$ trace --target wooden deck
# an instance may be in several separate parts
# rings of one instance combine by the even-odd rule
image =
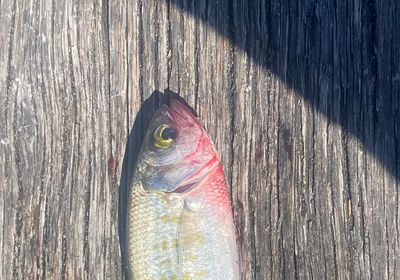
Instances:
[[[318,0],[291,1],[231,0],[205,1],[167,0],[105,1],[85,0],[1,0],[0,8],[0,279],[124,279],[120,254],[124,239],[122,233],[126,191],[142,136],[154,109],[167,98],[166,89],[177,92],[196,110],[215,143],[221,156],[231,192],[240,242],[242,279],[396,279],[400,274],[399,186],[400,181],[400,2],[370,0],[340,1]]]

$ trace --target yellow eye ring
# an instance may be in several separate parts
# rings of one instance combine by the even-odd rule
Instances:
[[[165,125],[160,125],[154,132],[154,144],[156,147],[163,148],[168,148],[173,142],[176,138],[176,134],[177,134],[175,129],[167,126]]]

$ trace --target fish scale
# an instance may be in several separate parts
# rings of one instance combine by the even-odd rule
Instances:
[[[173,203],[160,194],[145,191],[142,186],[137,185],[133,193],[135,200],[134,205],[131,209],[128,222],[130,232],[135,233],[129,235],[129,244],[133,244],[130,254],[130,258],[131,266],[136,268],[133,274],[139,279],[172,279],[179,272],[177,246],[177,236],[179,224],[172,221],[178,219],[183,207],[183,202],[178,199],[174,199]]]

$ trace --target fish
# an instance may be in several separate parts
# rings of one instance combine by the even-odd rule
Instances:
[[[128,195],[126,230],[127,242],[128,278],[136,280],[222,280],[239,280],[239,268],[238,249],[231,202],[222,165],[214,145],[202,124],[186,105],[177,99],[171,99],[168,105],[161,106],[154,114],[144,138],[134,169],[132,182]]]

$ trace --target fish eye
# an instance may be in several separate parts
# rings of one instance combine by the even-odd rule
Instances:
[[[166,125],[160,125],[154,132],[154,144],[156,147],[163,148],[168,148],[173,142],[176,139],[177,133],[176,129],[168,126]]]

